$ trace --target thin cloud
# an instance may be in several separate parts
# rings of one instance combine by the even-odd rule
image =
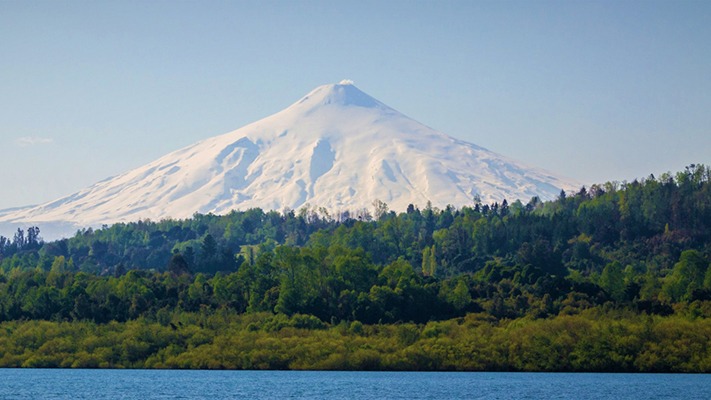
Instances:
[[[40,145],[45,145],[53,143],[53,139],[51,138],[28,136],[26,137],[21,137],[16,139],[15,142],[18,146],[24,147]]]

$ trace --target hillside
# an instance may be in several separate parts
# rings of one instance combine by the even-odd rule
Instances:
[[[99,230],[84,230],[71,239],[44,243],[34,229],[18,232],[14,239],[0,238],[0,367],[63,367],[477,370],[709,372],[711,321],[711,168],[690,165],[685,171],[626,183],[597,185],[548,202],[478,204],[461,208],[409,208],[405,213],[383,212],[377,220],[335,220],[313,209],[285,214],[257,209],[220,216],[196,215],[189,219],[119,224]]]

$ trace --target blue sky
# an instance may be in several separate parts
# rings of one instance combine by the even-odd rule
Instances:
[[[428,126],[531,165],[542,167],[587,183],[628,180],[680,169],[691,163],[711,164],[711,1],[393,1],[119,1],[53,1],[0,1],[0,209],[49,201],[145,163],[204,138],[222,134],[283,109],[318,85],[350,79],[362,90]]]

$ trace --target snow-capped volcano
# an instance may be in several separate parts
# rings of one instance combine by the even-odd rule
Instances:
[[[424,208],[429,200],[436,207],[471,205],[476,195],[486,202],[520,199],[525,202],[535,195],[543,199],[553,199],[560,191],[577,189],[576,183],[536,168],[531,168],[478,146],[455,139],[417,122],[364,93],[349,81],[318,87],[284,110],[229,133],[207,139],[169,154],[151,163],[103,181],[69,196],[37,206],[0,212],[0,222],[45,224],[52,222],[70,222],[78,226],[92,226],[143,219],[186,218],[197,212],[222,214],[231,210],[299,208],[307,204],[335,211],[371,208],[375,199],[386,202],[392,210],[403,211],[410,203]]]

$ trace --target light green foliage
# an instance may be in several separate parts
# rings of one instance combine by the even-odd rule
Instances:
[[[624,278],[621,264],[618,262],[614,262],[605,266],[600,276],[599,283],[602,288],[606,290],[615,301],[622,301],[625,296],[625,291]]]
[[[87,322],[13,321],[0,323],[0,367],[131,368],[282,369],[314,369],[451,370],[475,371],[488,370],[532,371],[681,372],[711,372],[711,350],[706,342],[711,334],[711,323],[707,320],[693,320],[680,317],[653,317],[628,314],[589,312],[574,316],[558,316],[551,319],[517,319],[499,323],[482,314],[468,314],[463,318],[425,324],[366,325],[357,321],[345,326],[329,326],[309,315],[236,314],[227,310],[214,313],[175,313],[169,325],[142,319],[121,323],[98,324]]]
[[[459,280],[456,286],[452,292],[449,300],[452,305],[458,310],[462,310],[467,308],[471,304],[472,300],[471,294],[469,293],[469,289],[464,280]]]
[[[437,268],[436,257],[436,253],[435,244],[430,247],[425,247],[422,253],[422,274],[425,276],[435,277]]]
[[[675,264],[672,273],[666,277],[662,289],[662,293],[665,299],[670,301],[689,300],[693,298],[694,291],[704,288],[705,280],[709,263],[697,250],[685,250],[681,255],[678,263]]]

